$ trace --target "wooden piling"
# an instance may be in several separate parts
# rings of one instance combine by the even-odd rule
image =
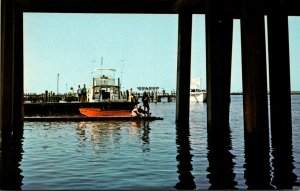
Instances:
[[[14,18],[13,16],[14,26],[13,30],[14,38],[14,43],[13,41],[14,50],[13,48],[14,53],[13,68],[14,66],[13,75],[13,117],[13,131],[14,137],[18,136],[18,140],[22,138],[23,130],[23,116],[24,110],[23,106],[24,100],[24,87],[23,83],[24,73],[23,67],[24,69],[23,62],[23,13],[18,5],[17,4],[14,8]]]
[[[261,4],[257,2],[250,2],[250,0],[244,0],[246,5],[244,9],[243,15],[241,19],[241,31],[242,53],[242,63],[243,85],[244,116],[245,130],[246,133],[253,136],[257,133],[262,133],[268,136],[268,119],[267,86],[266,61],[265,40],[264,17],[263,13],[257,9],[257,6]]]
[[[176,122],[179,123],[189,121],[189,107],[190,81],[191,59],[191,46],[192,24],[192,14],[188,12],[178,14],[178,19],[179,22],[178,27],[178,49],[177,74],[176,109]]]
[[[224,1],[214,0],[206,0],[206,45],[207,49],[206,54],[207,62],[206,66],[207,80],[207,116],[208,130],[212,130],[212,128],[223,128],[220,126],[229,126],[229,115],[230,93],[231,67],[232,43],[233,20],[231,16],[226,15],[223,9],[224,5]]]
[[[272,151],[273,161],[272,159],[273,175],[272,184],[276,186],[277,189],[292,189],[294,184],[297,180],[296,176],[293,172],[294,167],[293,164],[294,159],[292,149],[293,148],[292,141],[291,103],[290,74],[289,48],[288,19],[285,4],[279,0],[274,0],[267,16],[268,27],[269,71],[270,104],[271,131],[272,137],[271,141],[272,145]]]
[[[1,117],[0,126],[0,131],[2,143],[11,139],[12,135],[12,130],[14,117],[13,106],[13,97],[14,99],[13,92],[14,91],[13,84],[14,76],[13,53],[13,6],[14,2],[11,0],[2,0],[1,11],[1,66],[0,94],[0,119]]]
[[[265,35],[264,16],[262,6],[264,2],[259,0],[243,0],[243,13],[241,19],[241,31],[242,53],[243,94],[244,114],[245,155],[246,161],[246,167],[245,176],[247,180],[248,189],[270,189],[270,174],[269,151],[268,119],[267,81],[266,64]]]
[[[279,0],[272,1],[272,5],[267,17],[268,35],[269,63],[269,77],[270,99],[270,111],[272,140],[281,143],[286,142],[287,146],[291,144],[292,136],[291,109],[291,101],[290,72],[289,49],[288,21],[287,13],[285,11],[285,5]]]

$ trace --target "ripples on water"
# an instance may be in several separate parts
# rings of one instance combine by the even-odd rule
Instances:
[[[31,122],[24,125],[23,156],[20,167],[23,176],[22,189],[123,189],[216,189],[220,188],[235,189],[247,189],[249,185],[245,177],[245,157],[244,144],[242,96],[232,96],[230,120],[230,131],[222,139],[224,143],[212,140],[208,142],[206,127],[206,104],[191,104],[189,131],[187,126],[175,126],[175,103],[162,103],[150,105],[153,114],[164,118],[164,120],[145,122],[82,122],[56,123],[52,122],[42,123]],[[291,170],[282,173],[290,175],[295,178],[289,185],[299,181],[300,169],[300,144],[299,140],[300,130],[300,96],[292,96],[293,132],[293,156],[287,156],[291,159],[289,165]],[[269,174],[272,179],[277,175],[271,166]],[[270,152],[270,165],[272,166],[272,157]],[[179,133],[178,129],[186,129]],[[300,186],[294,186],[295,190]]]

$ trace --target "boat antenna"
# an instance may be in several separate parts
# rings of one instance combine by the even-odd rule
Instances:
[[[122,59],[121,62],[122,62],[121,69],[121,74],[120,85],[120,89],[122,87],[123,83],[122,75],[123,75],[124,59]]]
[[[103,68],[103,55],[101,58],[101,68]],[[100,71],[100,75],[102,76],[102,71]]]

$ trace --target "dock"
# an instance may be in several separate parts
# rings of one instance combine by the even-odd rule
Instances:
[[[24,117],[24,122],[66,122],[71,122],[90,121],[107,121],[111,120],[126,121],[133,121],[139,120],[144,121],[163,120],[163,118],[154,116],[149,116],[135,117],[117,116],[113,116],[93,117],[89,117],[81,115],[76,115],[78,116],[38,116],[28,117]]]
[[[47,116],[45,115],[51,115],[49,116],[56,115],[80,115],[79,108],[92,108],[111,109],[133,110],[134,105],[137,103],[131,102],[97,102],[91,103],[93,102],[85,103],[74,102],[68,103],[48,103],[42,102],[40,103],[24,103],[24,115],[26,116],[41,115]]]

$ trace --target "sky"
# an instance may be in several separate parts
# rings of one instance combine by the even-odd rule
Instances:
[[[58,83],[58,93],[64,93],[69,92],[71,87],[78,88],[76,86],[86,84],[88,88],[92,83],[92,73],[95,68],[101,67],[101,62],[103,58],[103,68],[113,68],[117,70],[115,77],[121,79],[123,91],[130,88],[134,91],[138,91],[137,87],[160,87],[159,91],[164,89],[168,92],[176,89],[177,56],[178,36],[178,15],[154,14],[78,14],[46,13],[24,13],[24,93],[42,93],[46,90],[56,92]],[[193,20],[191,65],[191,78],[201,78],[201,88],[206,89],[206,79],[205,26],[205,15],[193,15]],[[300,81],[299,77],[300,67],[300,17],[289,17],[290,58],[291,66],[291,89],[300,91]],[[234,20],[232,67],[231,92],[242,92],[241,57],[240,32],[240,20]]]

